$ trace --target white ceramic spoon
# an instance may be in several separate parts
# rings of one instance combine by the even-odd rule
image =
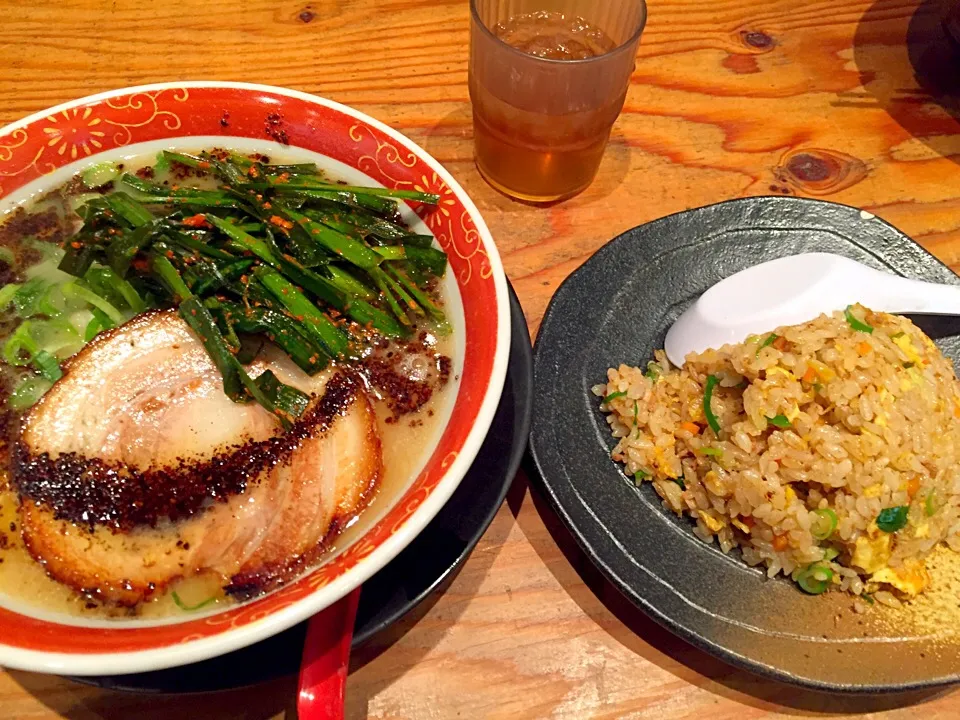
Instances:
[[[666,334],[665,351],[671,363],[681,367],[687,354],[742,341],[749,335],[763,333],[779,326],[806,322],[821,314],[845,309],[849,304],[859,303],[873,310],[895,313],[916,313],[960,316],[960,286],[936,284],[907,279],[878,271],[844,257],[827,253],[809,253],[786,257],[757,265],[730,276],[712,287],[678,318]]]

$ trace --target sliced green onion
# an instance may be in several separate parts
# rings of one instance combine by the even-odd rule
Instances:
[[[89,342],[95,338],[98,334],[104,330],[116,327],[115,323],[103,311],[98,308],[93,308],[92,312],[93,316],[86,326],[84,333],[84,342]]]
[[[394,277],[399,283],[412,297],[415,302],[421,308],[425,309],[428,314],[438,323],[445,324],[445,317],[443,311],[430,298],[426,293],[420,290],[407,274],[393,265],[386,265],[386,272]]]
[[[20,367],[28,366],[35,354],[39,351],[39,347],[30,334],[31,321],[25,321],[14,331],[4,344],[3,351],[4,360],[10,365]],[[24,351],[28,356],[23,356]]]
[[[16,411],[24,410],[32,406],[52,387],[53,383],[47,379],[34,375],[29,375],[21,380],[17,385],[9,397],[7,403],[10,408]]]
[[[50,285],[44,294],[39,300],[37,304],[37,308],[40,313],[50,318],[59,318],[67,309],[67,303],[58,285]]]
[[[755,355],[757,358],[759,355],[761,350],[773,344],[779,337],[777,334],[770,334],[757,349]]]
[[[835,559],[840,555],[839,551],[833,547],[829,547],[824,550],[824,555],[823,559],[826,561],[831,561]]]
[[[782,414],[777,415],[772,417],[767,417],[766,419],[769,425],[772,425],[778,428],[783,429],[790,428],[791,424],[789,420],[786,416]]]
[[[834,575],[833,570],[827,565],[823,563],[814,563],[798,573],[796,577],[796,581],[801,588],[807,593],[815,595],[824,593],[829,587]]]
[[[627,395],[627,391],[617,391],[619,392],[614,392],[602,398],[601,403],[603,404],[607,404],[613,400]]]
[[[174,602],[181,610],[189,612],[201,609],[216,601],[216,597],[211,597],[201,602],[191,606],[184,603],[176,591],[172,591],[171,596]]]
[[[111,210],[125,220],[135,228],[147,224],[155,218],[145,206],[130,196],[123,193],[113,193],[104,197]]]
[[[214,364],[221,373],[224,393],[235,402],[246,402],[248,398],[240,374],[246,374],[235,358],[221,334],[211,313],[196,296],[188,295],[180,304],[178,310],[180,315],[197,335]]]
[[[58,363],[55,357],[45,350],[40,350],[33,356],[33,363],[38,369],[42,377],[51,382],[55,382],[62,377],[62,372]]]
[[[372,301],[376,299],[377,294],[352,275],[343,269],[331,264],[326,267],[326,271],[332,284],[345,295],[360,298],[366,301]]]
[[[146,305],[134,287],[111,268],[106,266],[97,265],[90,268],[84,275],[84,282],[98,295],[116,305],[125,305],[136,315],[146,310]]]
[[[723,455],[723,450],[718,448],[708,447],[700,447],[700,452],[705,455],[719,457]]]
[[[75,213],[79,215],[79,210],[89,202],[102,197],[99,193],[80,193],[82,194],[72,195],[67,199],[67,206]]]
[[[718,436],[722,428],[721,427],[718,419],[711,408],[714,389],[720,381],[717,376],[711,375],[707,378],[703,401],[703,408],[705,416],[710,427]]]
[[[323,348],[316,345],[304,327],[295,320],[279,312],[259,307],[252,307],[247,310],[241,306],[230,303],[223,303],[224,309],[237,332],[254,334],[263,333],[290,356],[298,366],[310,375],[314,375],[327,365],[327,356]]]
[[[45,265],[47,261],[54,263],[59,262],[64,250],[56,243],[48,240],[42,240],[35,238],[25,238],[23,241],[24,244],[40,253],[42,257],[41,266]],[[39,266],[33,268],[28,268],[27,273],[29,276],[31,270]]]
[[[637,485],[641,484],[641,482],[647,478],[651,477],[651,473],[643,469],[638,469],[634,474],[634,480]]]
[[[149,195],[140,195],[137,199],[141,204],[151,205],[195,206],[199,208],[238,209],[244,207],[239,199],[223,192],[213,191],[198,191],[185,194]]]
[[[73,243],[69,244],[66,252],[58,265],[58,269],[63,272],[76,277],[82,277],[91,266],[96,256],[97,248],[91,245],[83,244],[78,241],[75,246]]]
[[[68,320],[61,318],[52,318],[48,320],[40,320],[33,323],[31,329],[31,334],[36,341],[40,349],[59,359],[66,359],[79,350],[84,344],[77,328]]]
[[[845,308],[844,315],[847,322],[853,330],[870,334],[874,333],[874,328],[854,316],[851,310],[852,305]]]
[[[318,341],[331,357],[344,357],[348,351],[348,341],[342,331],[290,282],[279,273],[264,267],[254,270],[255,275],[271,294],[296,318],[307,328],[313,338]]]
[[[257,377],[255,381],[260,389],[273,403],[277,409],[295,418],[300,417],[309,405],[310,397],[296,388],[281,383],[271,370],[267,370]]]
[[[883,531],[889,533],[897,532],[907,524],[908,518],[909,506],[899,506],[883,509],[878,515],[876,523],[878,528]]]
[[[674,479],[674,482],[679,485],[682,490],[686,490],[686,488],[684,476],[681,475],[680,477]]]
[[[210,162],[198,157],[188,154],[164,149],[158,157],[158,165],[162,156],[166,162],[168,167],[171,162],[177,162],[183,165],[196,169],[200,169],[209,170],[211,166]]]
[[[423,309],[419,307],[412,297],[406,291],[396,280],[380,268],[376,268],[370,271],[380,278],[384,284],[388,287],[397,298],[407,312],[412,312],[418,315],[424,316]]]
[[[662,367],[656,362],[651,361],[647,363],[647,368],[643,375],[655,383],[662,374]]]
[[[14,294],[12,300],[17,313],[22,318],[27,318],[37,314],[39,302],[48,290],[48,283],[40,278],[33,278],[18,288]]]
[[[446,254],[442,251],[432,247],[422,248],[412,245],[404,244],[403,246],[406,256],[413,264],[430,273],[438,277],[442,277],[445,273],[448,260]]]
[[[148,223],[137,228],[131,232],[126,232],[115,236],[106,249],[107,264],[117,273],[122,276],[126,275],[132,261],[138,252],[148,247],[153,240],[153,233],[156,226],[152,223]]]
[[[325,247],[328,251],[344,259],[361,268],[369,270],[380,264],[381,260],[380,256],[367,246],[355,239],[314,221],[306,216],[287,208],[277,208],[281,215],[303,229],[311,239]]]
[[[412,324],[393,293],[387,275],[377,268],[371,274],[379,290],[381,295],[396,318],[404,325],[408,326]]]
[[[207,220],[232,240],[270,265],[277,266],[281,261],[267,243],[250,235],[232,223],[212,215],[208,215]]]
[[[114,180],[120,173],[115,164],[108,162],[97,164],[87,168],[80,173],[80,177],[82,182],[86,187],[91,189],[98,188]]]
[[[125,317],[119,310],[106,300],[90,290],[74,282],[70,282],[62,286],[61,290],[66,298],[75,298],[83,301],[94,307],[99,309],[108,316],[115,325],[119,325],[125,322]]]
[[[170,161],[166,154],[166,151],[162,151],[157,154],[153,168],[155,172],[164,172],[170,170]]]
[[[176,303],[180,303],[194,296],[184,282],[180,274],[167,257],[157,253],[150,253],[150,265],[154,273],[166,288],[173,298]]]
[[[320,182],[309,181],[306,177],[287,183],[283,186],[298,190],[322,190],[349,193],[364,196],[403,199],[411,200],[427,204],[436,205],[439,200],[439,195],[416,191],[400,190],[385,188],[350,186]]]
[[[838,526],[838,517],[835,511],[828,508],[815,510],[814,513],[817,517],[811,525],[811,532],[813,536],[819,540],[824,540],[830,537]]]
[[[16,283],[9,283],[0,288],[0,311],[5,310],[12,301],[16,293],[21,287],[21,285]]]
[[[931,490],[927,495],[924,502],[925,514],[928,517],[932,517],[939,510],[939,505],[936,498],[936,494],[934,490]]]
[[[386,260],[395,261],[405,260],[407,256],[403,246],[394,245],[392,246],[388,246],[374,247],[373,250],[379,255]]]

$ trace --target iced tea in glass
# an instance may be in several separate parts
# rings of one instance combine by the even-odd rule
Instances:
[[[642,0],[472,0],[470,91],[473,108],[477,168],[491,185],[510,196],[532,202],[551,202],[570,197],[588,187],[597,172],[613,124],[622,109],[647,11]]]

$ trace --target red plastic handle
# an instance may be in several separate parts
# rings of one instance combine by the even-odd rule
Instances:
[[[304,648],[299,679],[298,716],[302,720],[343,720],[345,691],[354,624],[361,590],[357,589],[314,617],[309,622]]]

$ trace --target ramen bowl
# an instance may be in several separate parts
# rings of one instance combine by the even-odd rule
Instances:
[[[170,617],[117,619],[58,613],[0,593],[0,665],[25,670],[82,676],[144,672],[200,661],[255,643],[305,620],[351,592],[398,554],[430,521],[454,491],[474,459],[489,428],[503,388],[509,352],[510,322],[507,286],[496,247],[478,211],[461,187],[436,160],[396,131],[354,109],[311,95],[274,87],[232,83],[194,82],[151,85],[117,90],[69,102],[34,115],[0,130],[0,209],[4,210],[44,193],[86,167],[168,149],[218,147],[313,162],[332,175],[352,183],[438,194],[437,206],[402,206],[406,221],[422,234],[430,233],[449,258],[444,289],[453,341],[451,383],[443,421],[430,441],[410,451],[420,453],[407,480],[361,514],[317,565],[266,595],[227,607]]]

